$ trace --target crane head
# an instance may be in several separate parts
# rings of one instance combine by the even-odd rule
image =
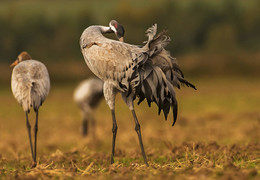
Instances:
[[[29,56],[28,52],[24,51],[20,53],[17,58],[10,66],[10,67],[14,67],[15,66],[19,63],[25,60],[29,60],[32,59],[30,55]]]
[[[115,20],[111,20],[109,24],[109,26],[111,29],[116,35],[119,40],[119,41],[124,42],[124,34],[125,32],[124,27]]]

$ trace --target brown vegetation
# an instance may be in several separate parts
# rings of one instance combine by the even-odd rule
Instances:
[[[185,88],[178,92],[180,106],[179,117],[175,126],[171,127],[171,119],[164,121],[162,116],[157,116],[156,107],[148,108],[145,102],[136,107],[137,113],[141,120],[141,125],[144,143],[150,165],[148,169],[144,164],[140,151],[136,134],[134,130],[134,123],[129,111],[118,95],[117,99],[119,104],[116,108],[119,129],[116,147],[115,164],[110,165],[109,160],[111,151],[112,123],[109,110],[103,101],[96,112],[97,126],[97,141],[81,137],[80,131],[81,117],[77,107],[72,101],[73,86],[58,86],[54,84],[50,95],[40,110],[39,129],[38,158],[39,166],[34,169],[30,168],[31,161],[28,140],[25,123],[24,114],[7,88],[1,93],[0,118],[1,123],[0,130],[0,166],[1,178],[18,178],[22,179],[41,178],[66,178],[70,179],[86,177],[93,179],[133,179],[138,178],[163,179],[167,178],[196,179],[240,179],[259,178],[260,168],[260,134],[258,130],[260,126],[259,101],[260,97],[258,79],[245,80],[237,79],[194,80],[199,90],[195,92]]]

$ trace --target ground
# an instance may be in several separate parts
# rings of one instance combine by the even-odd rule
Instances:
[[[96,139],[89,137],[82,137],[80,133],[81,115],[72,99],[72,94],[76,83],[63,85],[53,83],[50,94],[40,109],[39,116],[38,151],[38,166],[30,169],[31,159],[24,112],[13,97],[9,86],[1,88],[0,115],[0,179],[39,179],[55,179],[59,178],[72,179],[80,179],[84,178],[95,179],[139,179],[143,178],[158,179],[260,179],[260,110],[260,79],[247,78],[210,78],[196,78],[191,81],[198,87],[197,91],[184,87],[177,91],[179,106],[179,112],[178,119],[174,127],[171,127],[172,121],[171,115],[166,122],[162,115],[158,117],[156,106],[149,108],[145,101],[140,105],[135,105],[136,111],[141,127],[144,144],[150,166],[146,167],[143,162],[137,136],[134,129],[134,122],[130,112],[119,96],[117,96],[116,107],[116,113],[118,124],[118,131],[116,145],[115,163],[110,165],[110,159],[112,135],[112,122],[110,112],[103,100],[95,112],[96,124]],[[34,124],[34,113],[30,112],[32,127]]]

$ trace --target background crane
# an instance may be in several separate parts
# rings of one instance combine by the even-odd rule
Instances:
[[[40,106],[41,106],[48,94],[50,89],[50,82],[49,75],[47,69],[44,64],[38,61],[32,59],[30,55],[26,51],[19,54],[17,60],[10,66],[15,68],[13,68],[11,83],[11,87],[13,94],[15,98],[22,107],[25,112],[26,116],[26,123],[28,132],[31,151],[33,162],[32,167],[35,167],[37,165],[36,160],[37,135],[38,129],[38,111]],[[28,115],[32,107],[36,114],[36,119],[34,129],[34,150],[31,138],[31,126],[29,122]]]
[[[94,113],[93,115],[94,110],[97,106],[101,100],[103,96],[103,81],[97,78],[90,78],[81,82],[76,88],[74,92],[73,98],[75,102],[76,102],[82,113],[83,117],[82,132],[83,136],[85,136],[89,134],[90,131],[92,135],[94,139],[95,137],[95,122]]]

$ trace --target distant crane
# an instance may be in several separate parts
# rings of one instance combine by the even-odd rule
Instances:
[[[38,111],[40,106],[41,106],[48,94],[50,89],[50,82],[49,75],[47,69],[44,64],[38,61],[32,59],[28,53],[24,51],[24,52],[20,53],[17,59],[10,67],[14,67],[12,73],[11,83],[11,87],[13,94],[15,98],[22,107],[25,112],[26,118],[26,123],[28,132],[31,151],[33,162],[32,167],[36,167],[37,164],[36,159],[37,136],[38,128]],[[28,115],[32,107],[36,114],[36,119],[34,129],[34,150],[31,138],[31,126],[29,122]]]
[[[95,137],[95,121],[93,113],[94,110],[97,106],[103,97],[103,81],[97,78],[90,78],[81,82],[77,87],[74,92],[73,98],[75,102],[76,102],[81,111],[83,115],[82,133],[84,137],[85,136],[89,134],[88,133],[90,130],[93,137],[94,139]]]
[[[143,145],[140,127],[135,111],[133,102],[137,96],[140,104],[145,98],[149,106],[153,102],[157,103],[159,115],[162,109],[166,120],[171,107],[173,114],[173,126],[176,121],[177,115],[177,102],[175,94],[174,87],[180,88],[180,85],[183,84],[189,87],[196,89],[194,85],[185,80],[182,72],[175,58],[171,57],[169,52],[164,49],[171,39],[166,35],[164,31],[156,35],[157,29],[157,24],[154,25],[146,31],[148,38],[148,40],[145,45],[141,47],[109,39],[102,35],[106,33],[115,33],[119,39],[120,35],[117,30],[120,25],[117,21],[113,20],[109,22],[109,26],[93,25],[85,29],[80,38],[80,47],[86,63],[92,72],[98,77],[103,80],[104,84],[103,88],[104,96],[112,114],[113,126],[112,130],[113,134],[112,144],[111,165],[114,161],[114,153],[117,130],[117,124],[115,114],[115,96],[117,92],[121,93],[122,97],[131,111],[133,115],[136,124],[135,129],[137,133],[144,161],[147,166],[149,166],[147,160]]]

